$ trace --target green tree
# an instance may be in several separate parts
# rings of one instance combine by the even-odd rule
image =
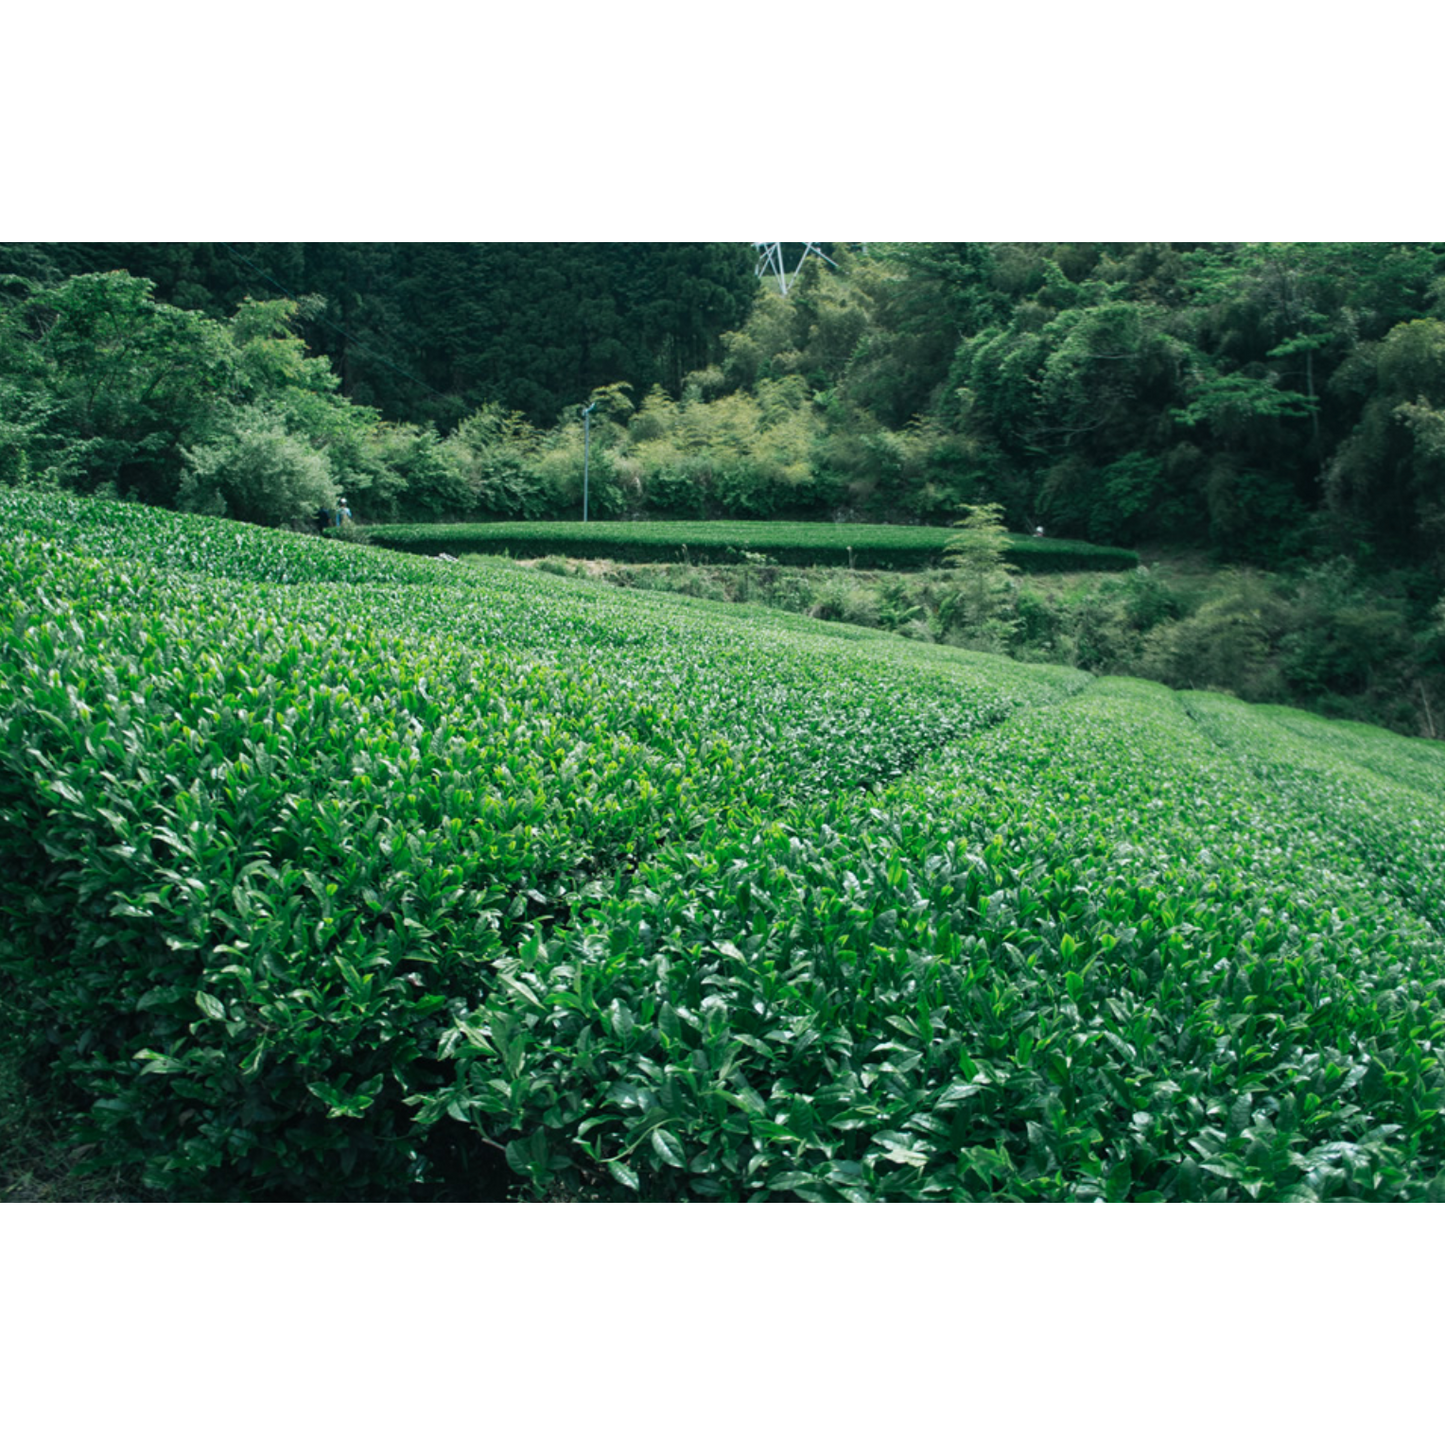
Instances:
[[[1010,544],[1001,503],[975,503],[956,524],[959,532],[945,545],[945,557],[956,569],[958,581],[940,598],[939,626],[945,640],[990,651],[1008,652],[1018,630],[1016,590],[1010,575],[1019,569],[1006,559]]]
[[[326,457],[287,432],[283,419],[257,406],[238,410],[225,431],[214,441],[183,450],[185,463],[177,498],[178,508],[268,525],[313,521],[320,509],[334,507],[339,496]]]
[[[1004,519],[1004,509],[1000,503],[976,503],[965,509],[965,515],[953,525],[959,530],[944,547],[945,555],[954,565],[967,572],[994,577],[1017,571],[1017,567],[1006,559],[1011,543]]]
[[[1360,535],[1385,556],[1430,561],[1445,570],[1445,322],[1429,317],[1397,325],[1372,353],[1375,387],[1356,429],[1332,459],[1328,473],[1328,500],[1341,536]]]
[[[69,484],[90,491],[104,486],[148,502],[172,503],[179,480],[182,447],[215,429],[219,399],[225,397],[234,377],[235,356],[224,326],[201,315],[154,302],[150,281],[117,272],[71,277],[49,288],[32,282],[12,288],[0,313],[0,378],[4,384],[5,423],[21,431],[35,451],[33,462]]]

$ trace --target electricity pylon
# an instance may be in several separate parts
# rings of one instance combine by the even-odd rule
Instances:
[[[782,243],[752,243],[759,254],[755,274],[759,279],[768,271],[777,277],[781,295],[786,296],[788,292],[789,278],[782,256]],[[815,255],[828,264],[836,268],[836,264],[822,251],[817,243],[803,243],[803,250],[791,278],[795,280],[808,256]]]

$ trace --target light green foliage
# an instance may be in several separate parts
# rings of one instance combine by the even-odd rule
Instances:
[[[470,478],[454,452],[443,444],[434,428],[400,424],[377,429],[370,439],[367,469],[348,493],[349,501],[368,518],[392,515],[403,501],[408,514],[417,517],[446,518],[467,515],[475,507],[476,495]]]
[[[1003,573],[1017,569],[1007,560],[1012,542],[1003,521],[1004,508],[999,503],[978,503],[968,508],[962,520],[955,524],[957,531],[944,548],[946,556],[962,570],[982,574]]]
[[[1009,574],[1019,570],[1010,560],[1011,540],[1003,522],[1004,509],[999,503],[978,503],[969,507],[943,551],[958,572],[958,580],[940,602],[938,625],[946,639],[987,651],[1007,652],[1017,630],[1016,611],[1016,587]]]
[[[10,287],[0,307],[0,400],[8,427],[25,448],[27,469],[83,490],[109,489],[133,492],[147,500],[170,504],[176,490],[180,445],[208,433],[214,399],[234,382],[234,354],[224,326],[198,314],[154,303],[151,282],[121,273],[72,277],[54,286]]]
[[[479,558],[466,566],[98,500],[7,491],[0,497],[0,971],[27,1071],[102,1168],[129,1170],[166,1197],[253,1199],[466,1198],[502,1159],[526,1191],[670,1199],[1424,1199],[1441,1188],[1445,863],[1437,836],[1445,770],[1441,747],[1157,686],[931,648],[806,618],[614,590]]]
[[[1206,423],[1228,437],[1255,419],[1304,416],[1310,413],[1304,398],[1278,388],[1271,379],[1232,374],[1224,376],[1199,376],[1192,389],[1193,399],[1176,413],[1176,419],[1188,426]]]
[[[1159,567],[1073,579],[1060,586],[1043,576],[981,587],[978,609],[957,570],[877,571],[878,555],[862,544],[850,549],[854,566],[828,568],[828,554],[820,543],[813,566],[786,565],[700,528],[687,547],[691,562],[602,562],[595,566],[538,563],[558,571],[588,572],[618,586],[671,591],[882,627],[913,638],[997,652],[1025,661],[1059,661],[1095,672],[1144,676],[1179,688],[1219,688],[1251,701],[1284,702],[1385,725],[1402,732],[1435,738],[1445,717],[1441,680],[1445,638],[1438,607],[1413,629],[1409,600],[1366,582],[1339,558],[1293,578],[1231,569],[1212,575],[1204,591],[1169,580]],[[607,531],[590,540],[577,528],[560,539],[585,552],[667,556],[661,537],[651,553],[630,534]],[[1041,560],[1094,561],[1071,546],[1048,552],[1014,551],[1032,572]],[[771,526],[768,546],[784,547],[802,540],[793,527]],[[528,550],[555,534],[547,528],[517,545]],[[969,625],[978,611],[993,627]]]
[[[336,487],[347,494],[357,516],[393,517],[397,499],[415,482],[418,513],[438,516],[456,508],[459,491],[431,432],[414,427],[385,427],[375,411],[342,398],[337,375],[291,332],[299,309],[293,301],[244,301],[228,323],[154,301],[152,282],[120,272],[74,276],[52,286],[8,284],[0,303],[0,480],[15,485],[59,486],[274,523],[310,518]]]
[[[231,517],[241,521],[270,525],[313,520],[321,508],[333,508],[339,495],[326,458],[286,432],[280,419],[256,407],[238,412],[227,431],[216,440],[184,451],[185,464],[176,500],[178,509]]]
[[[444,444],[455,473],[460,476],[467,491],[466,512],[503,517],[537,517],[547,510],[552,500],[546,494],[537,466],[541,435],[517,412],[506,414],[495,404],[482,408],[463,420]]]
[[[677,403],[658,391],[649,395],[630,423],[626,449],[638,476],[637,499],[655,514],[757,516],[814,510],[818,499],[812,488],[811,452],[822,431],[822,422],[811,406],[809,392],[800,377],[758,378],[754,392],[735,392],[708,402],[693,388]]]
[[[90,1044],[59,1061],[65,1078],[94,1074],[105,1158],[149,1162],[152,1184],[184,1193],[396,1192],[434,1175],[407,1123],[440,1067],[421,1021],[482,993],[486,961],[534,936],[540,920],[575,912],[667,837],[697,837],[718,820],[885,784],[934,747],[1057,684],[926,664],[797,620],[749,629],[717,646],[711,620],[617,596],[609,606],[509,573],[490,573],[149,511],[62,499],[49,506],[7,498],[7,689],[6,836],[26,844],[6,865],[8,909],[46,898],[12,964],[40,1012],[96,1013]],[[209,1042],[188,1028],[195,1006],[220,1032]],[[41,958],[68,957],[76,971],[52,975]],[[68,876],[102,904],[79,907]],[[33,837],[42,823],[52,847],[38,856]],[[961,704],[959,676],[978,678]]]
[[[1155,687],[910,646],[799,617],[734,616],[704,602],[629,594],[483,562],[467,568],[130,507],[8,493],[4,509],[0,792],[5,974],[33,1068],[49,1068],[101,1167],[136,1169],[153,1192],[201,1198],[464,1197],[500,1156],[530,1190],[661,1198],[1423,1199],[1445,1165],[1438,1049],[1445,868],[1435,836],[1445,772],[1439,747]]]
[[[1029,709],[996,730],[954,746],[879,798],[839,799],[821,815],[733,833],[702,855],[670,850],[641,867],[634,889],[601,905],[589,929],[524,961],[533,993],[552,990],[551,1029],[589,1038],[585,1065],[567,1042],[545,1057],[546,1097],[565,1119],[567,1089],[589,1074],[605,1091],[584,1151],[627,1190],[733,1199],[770,1191],[807,1199],[951,1198],[1282,1199],[1423,1197],[1440,1168],[1439,939],[1428,920],[1373,889],[1369,857],[1310,831],[1315,814],[1254,777],[1248,735],[1226,753],[1166,693],[1142,683],[1100,683],[1057,707]],[[557,1165],[550,1143],[527,1171],[540,1187]],[[536,1030],[525,1005],[507,1001],[508,1030]],[[535,1140],[557,1137],[538,1113]]]

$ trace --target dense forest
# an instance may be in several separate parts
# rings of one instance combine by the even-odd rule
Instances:
[[[754,250],[745,244],[217,244],[0,245],[0,482],[73,489],[261,522],[305,524],[344,493],[359,521],[575,517],[587,465],[593,517],[782,517],[949,523],[968,505],[999,504],[1009,525],[1102,543],[1191,550],[1218,563],[1290,575],[1321,602],[1320,642],[1282,695],[1296,701],[1367,693],[1418,697],[1392,724],[1435,734],[1445,630],[1445,244],[835,243],[800,267],[786,291],[754,274]],[[1259,644],[1273,657],[1298,627],[1245,589],[1227,611],[1229,628],[1279,632]],[[593,401],[586,455],[580,409]]]
[[[961,502],[1002,501],[1012,521],[1103,542],[1209,544],[1222,558],[1268,564],[1328,554],[1436,567],[1445,551],[1445,246],[1438,244],[955,244],[831,246],[832,266],[810,258],[787,295],[755,279],[747,245],[297,244],[0,246],[0,273],[9,273],[0,332],[0,405],[12,460],[78,485],[176,502],[189,449],[214,446],[259,408],[378,516],[544,515],[566,507],[577,408],[600,391],[596,457],[602,514],[855,515],[883,520],[951,520]],[[278,361],[263,378],[255,372],[259,346]]]
[[[155,300],[223,320],[247,299],[293,299],[298,303],[291,324],[311,352],[330,361],[345,396],[394,420],[435,422],[445,429],[488,400],[547,424],[593,386],[625,378],[645,390],[657,382],[676,391],[687,373],[714,360],[719,335],[745,319],[756,288],[749,248],[723,244],[216,244],[79,244],[0,247],[0,270],[51,283],[73,274],[121,270],[153,280]]]

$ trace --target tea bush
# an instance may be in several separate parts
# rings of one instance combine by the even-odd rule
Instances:
[[[5,972],[33,1023],[33,1065],[47,1068],[66,1100],[86,1104],[96,1162],[142,1164],[153,1188],[205,1197],[386,1195],[434,1181],[439,1165],[413,1127],[414,1101],[437,1087],[437,1035],[486,990],[488,962],[580,909],[664,840],[700,835],[708,821],[887,782],[922,754],[1018,705],[984,675],[962,700],[958,677],[915,667],[912,691],[897,689],[898,662],[794,621],[706,646],[713,620],[542,590],[533,582],[121,505],[5,496],[4,904],[14,927]],[[820,684],[813,649],[856,662],[848,678]]]
[[[607,1169],[623,1187],[653,1197],[856,1199],[1377,1199],[1440,1196],[1442,977],[1438,923],[1383,895],[1342,838],[1313,835],[1307,813],[1280,814],[1278,795],[1204,737],[1166,691],[1109,679],[1053,709],[1032,709],[900,782],[887,799],[838,799],[823,812],[720,838],[703,857],[666,851],[559,946],[531,947],[514,964],[531,997],[494,997],[485,1045],[458,1042],[458,1080],[441,1098],[478,1120],[525,1136],[513,1162],[538,1184]],[[496,1040],[527,1054],[534,1091],[519,1102],[494,1082]]]
[[[945,546],[958,535],[947,528],[774,521],[733,520],[684,522],[520,522],[437,525],[395,524],[364,528],[367,537],[380,546],[413,553],[502,553],[517,557],[560,555],[638,563],[654,562],[741,563],[749,551],[764,553],[780,564],[795,566],[852,566],[890,570],[921,569],[941,564]],[[1026,572],[1123,571],[1139,567],[1139,558],[1133,551],[1069,540],[1011,535],[1007,560]]]
[[[811,618],[608,588],[484,561],[467,566],[74,497],[0,493],[0,985],[24,1076],[104,1170],[128,1169],[158,1196],[205,1199],[461,1198],[486,1192],[495,1163],[535,1196],[673,1199],[1411,1199],[1441,1196],[1445,866],[1435,835],[1445,773],[1440,746],[1163,687],[937,649]]]

